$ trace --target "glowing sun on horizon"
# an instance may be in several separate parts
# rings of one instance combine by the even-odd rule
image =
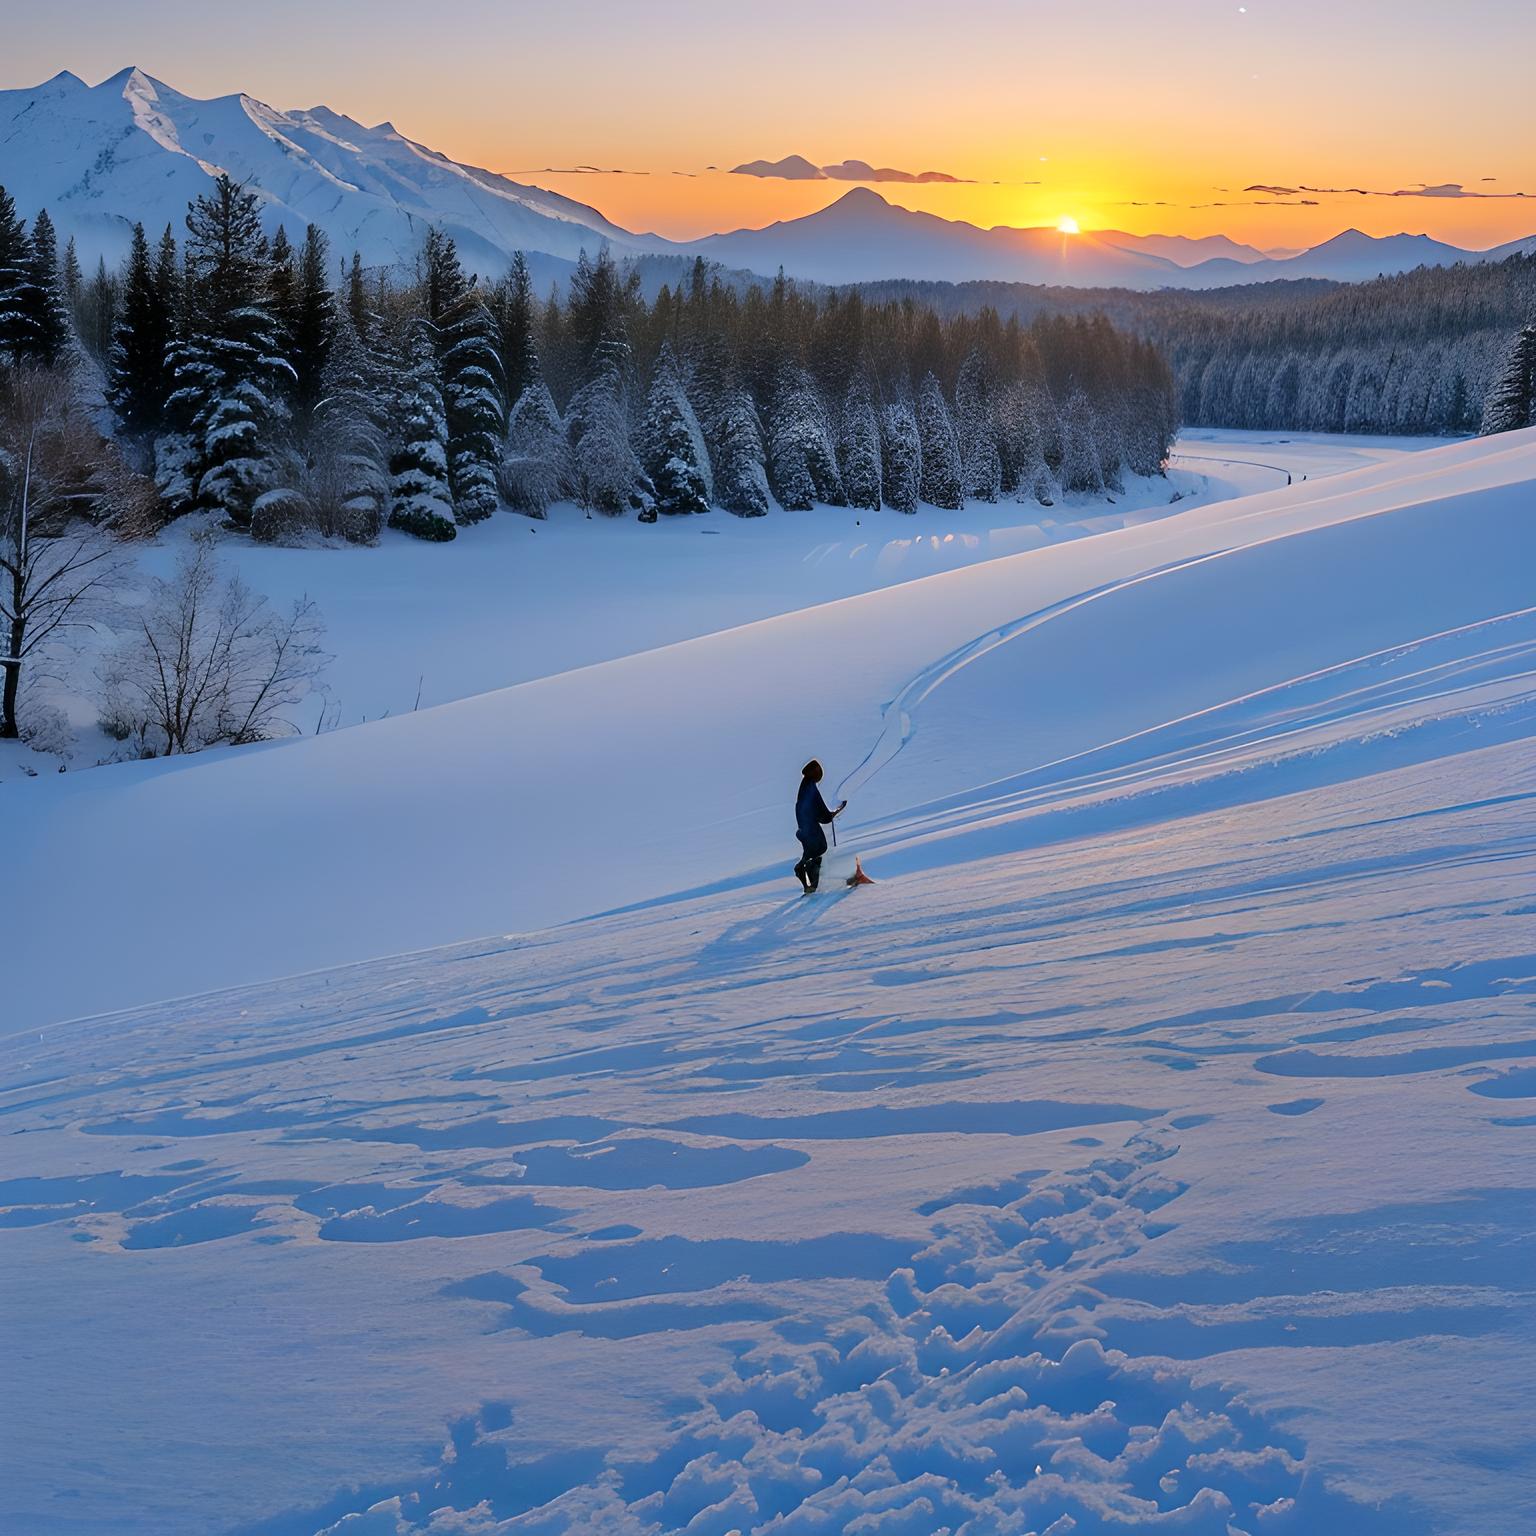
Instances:
[[[1059,232],[1065,235],[1075,235],[1080,233],[1080,225],[1075,218],[1068,216],[1063,216],[1058,219],[1056,227]]]

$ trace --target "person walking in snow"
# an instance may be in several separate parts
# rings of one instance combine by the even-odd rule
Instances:
[[[821,764],[813,759],[805,765],[796,803],[797,837],[802,846],[803,856],[793,869],[806,895],[816,891],[819,881],[821,860],[829,845],[823,827],[830,824],[847,805],[845,798],[834,811],[828,808],[818,787],[824,773]]]

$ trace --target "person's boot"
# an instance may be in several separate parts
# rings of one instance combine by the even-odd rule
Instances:
[[[794,874],[801,886],[803,894],[808,894],[810,890],[805,870],[804,860],[794,866]]]
[[[818,890],[821,859],[817,858],[807,861],[806,878],[805,883],[807,895],[814,893]]]

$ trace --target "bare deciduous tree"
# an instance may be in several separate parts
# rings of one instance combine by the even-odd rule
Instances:
[[[60,369],[20,368],[0,375],[0,619],[6,651],[0,662],[5,675],[0,691],[0,739],[18,738],[17,703],[24,665],[47,645],[71,629],[90,624],[95,599],[116,582],[126,564],[113,537],[81,514],[96,504],[96,492],[89,483],[105,446],[74,401],[71,378]]]
[[[156,579],[125,640],[110,659],[101,677],[107,692],[106,715],[126,737],[135,737],[144,755],[174,755],[222,744],[246,744],[297,730],[284,714],[311,692],[329,659],[319,647],[324,627],[313,601],[299,598],[285,614],[275,611],[236,576],[226,576],[219,566],[212,536],[197,536],[169,579]]]

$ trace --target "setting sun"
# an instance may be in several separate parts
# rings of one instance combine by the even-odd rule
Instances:
[[[1056,227],[1059,232],[1066,235],[1075,235],[1081,232],[1078,221],[1074,218],[1069,216],[1063,216],[1058,219]]]

